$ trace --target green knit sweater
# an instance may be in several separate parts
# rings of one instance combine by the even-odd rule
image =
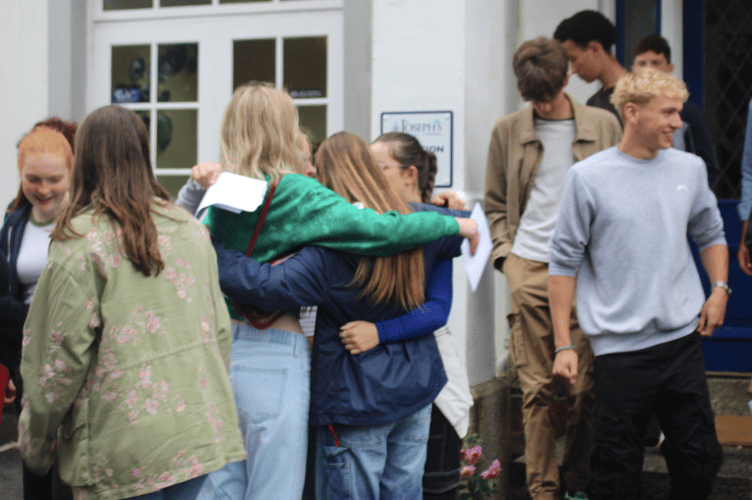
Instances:
[[[419,212],[403,215],[393,211],[381,215],[370,209],[359,209],[317,181],[298,174],[287,174],[280,180],[252,253],[254,259],[263,263],[305,244],[313,244],[336,250],[362,255],[380,257],[396,254],[440,238],[458,235],[459,226],[454,218],[433,212]],[[210,229],[213,238],[222,245],[245,253],[247,249],[261,210],[236,214],[216,207],[210,207],[204,222]],[[233,307],[229,307],[232,317],[240,319]]]
[[[312,244],[350,253],[377,257],[393,255],[440,238],[458,235],[459,227],[453,217],[431,212],[420,212],[404,215],[393,212],[380,215],[370,209],[359,209],[317,181],[298,174],[288,174],[282,178],[273,197],[269,210],[251,256],[259,262],[267,262],[277,256],[304,244]],[[213,238],[227,248],[246,251],[260,212],[260,208],[253,213],[243,212],[237,214],[211,206],[203,223],[209,226]]]

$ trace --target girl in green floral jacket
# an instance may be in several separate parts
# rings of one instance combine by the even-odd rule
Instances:
[[[62,478],[71,485],[77,498],[121,499],[126,497],[195,499],[206,474],[245,457],[227,371],[230,355],[230,320],[219,289],[216,259],[206,229],[168,201],[168,195],[152,176],[146,127],[135,113],[115,105],[92,112],[79,128],[69,207],[62,213],[53,232],[47,267],[39,280],[24,330],[22,376],[28,382],[18,429],[23,460],[35,472],[46,473],[57,447]]]

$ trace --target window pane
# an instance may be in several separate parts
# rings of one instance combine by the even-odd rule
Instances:
[[[326,105],[318,105],[316,106],[298,106],[300,126],[310,131],[313,137],[312,143],[321,143],[327,136],[326,111]]]
[[[172,199],[175,200],[179,191],[187,181],[189,177],[188,175],[157,175],[157,179],[160,184],[170,193]]]
[[[196,164],[197,154],[197,110],[157,110],[157,156],[157,163],[156,168],[160,169],[171,168],[190,168]]]
[[[283,42],[283,58],[284,86],[294,98],[326,97],[327,37],[302,37],[300,38],[286,38]]]
[[[220,0],[219,3],[222,4],[247,3],[266,2],[270,2],[273,0]]]
[[[240,40],[234,41],[233,48],[233,89],[252,80],[274,82],[275,80],[275,53],[276,51],[274,39],[257,39],[255,40]]]
[[[198,97],[198,43],[184,43],[182,44],[166,44],[158,46],[158,54],[159,64],[157,101],[162,102],[196,102]]]
[[[151,8],[153,5],[152,0],[104,0],[103,5],[103,10],[121,10],[130,9]]]
[[[112,46],[111,79],[111,103],[142,102],[149,102],[150,68],[150,45],[129,45],[127,46]]]
[[[184,6],[203,5],[210,5],[212,0],[160,0],[160,7]]]
[[[623,39],[624,55],[624,68],[631,69],[634,58],[632,54],[632,49],[645,35],[656,32],[656,0],[632,0],[624,2],[624,35]]]

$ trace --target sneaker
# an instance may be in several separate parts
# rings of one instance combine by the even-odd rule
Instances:
[[[564,500],[588,500],[588,496],[587,495],[584,491],[580,491],[574,492],[567,491],[564,496]]]

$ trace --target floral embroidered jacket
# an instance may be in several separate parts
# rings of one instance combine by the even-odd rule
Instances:
[[[231,345],[229,316],[219,288],[217,262],[206,229],[175,205],[154,203],[151,214],[159,229],[158,243],[165,267],[160,274],[147,277],[137,270],[119,249],[120,230],[114,231],[109,220],[88,210],[73,219],[74,230],[85,236],[51,244],[48,265],[40,279],[24,329],[22,374],[27,386],[19,425],[21,453],[28,466],[37,473],[45,473],[51,464],[56,439],[62,479],[72,485],[77,498],[121,499],[148,493],[213,471],[245,457],[227,371]]]

